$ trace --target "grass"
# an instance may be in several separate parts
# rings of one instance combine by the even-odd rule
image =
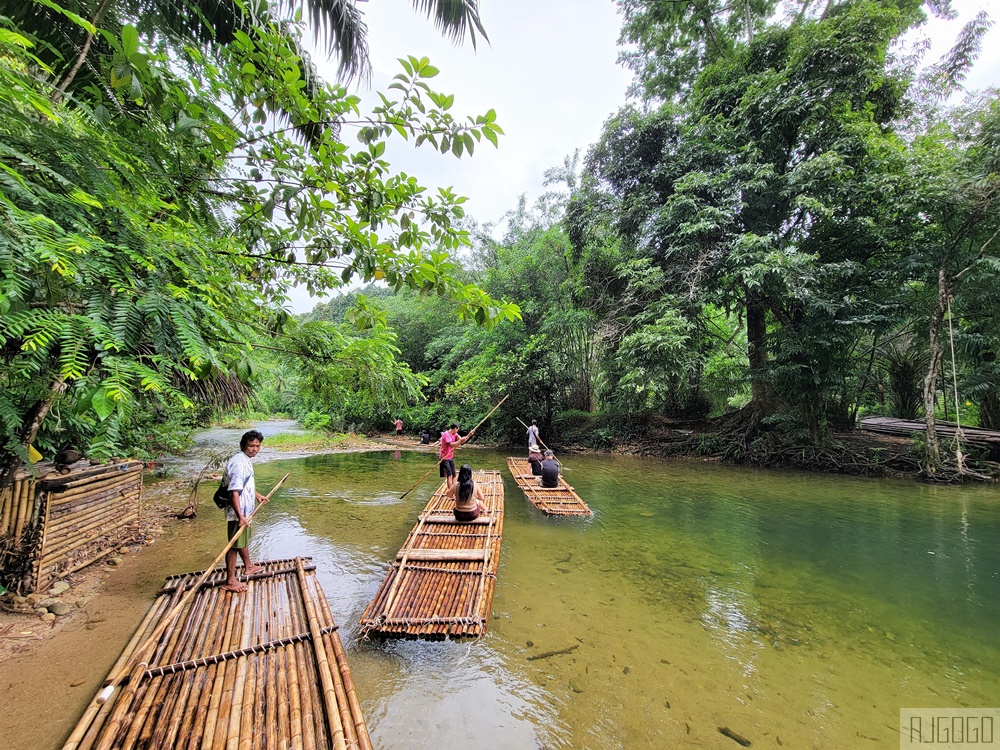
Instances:
[[[254,422],[245,418],[233,417],[229,417],[217,423],[213,426],[225,429],[250,429],[254,427]]]
[[[265,441],[265,446],[282,451],[305,450],[344,449],[368,444],[366,440],[361,436],[343,433],[328,433],[320,431],[308,431],[297,433],[284,433],[268,437]]]

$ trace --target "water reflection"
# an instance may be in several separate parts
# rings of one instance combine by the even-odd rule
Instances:
[[[508,477],[504,537],[490,630],[478,643],[360,642],[355,625],[437,482],[433,476],[401,501],[398,496],[437,460],[428,454],[386,452],[315,457],[258,465],[258,486],[265,487],[290,470],[289,487],[266,509],[254,538],[258,558],[312,555],[344,639],[363,706],[379,747],[511,747],[653,748],[677,746],[731,747],[717,729],[726,725],[760,746],[856,748],[892,747],[898,707],[912,705],[996,706],[1000,700],[1000,660],[994,627],[1000,616],[1000,557],[997,491],[991,488],[936,488],[916,484],[750,471],[710,465],[574,455],[573,484],[595,511],[594,519],[552,519],[532,508]],[[478,450],[471,457],[477,467],[504,469],[504,455]]]

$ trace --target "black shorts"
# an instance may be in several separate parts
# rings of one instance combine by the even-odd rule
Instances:
[[[476,520],[480,515],[480,511],[477,505],[476,509],[467,511],[465,510],[454,509],[453,512],[456,520],[460,522],[470,522]]]
[[[456,474],[454,459],[443,459],[440,464],[440,477],[444,478],[447,477],[454,477]]]

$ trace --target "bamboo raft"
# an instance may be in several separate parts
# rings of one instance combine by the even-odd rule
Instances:
[[[45,588],[55,579],[80,569],[115,551],[111,538],[116,531],[125,525],[139,522],[142,482],[142,463],[126,460],[114,464],[93,466],[84,460],[74,464],[68,474],[46,473],[54,466],[49,462],[41,462],[33,467],[42,477],[36,479],[23,472],[17,475],[12,486],[0,492],[0,546],[5,552],[0,562],[0,577],[7,587],[25,593]]]
[[[499,471],[475,471],[472,478],[482,490],[487,510],[474,522],[457,522],[453,514],[454,501],[445,498],[446,484],[442,483],[420,515],[376,595],[360,618],[361,634],[388,637],[442,639],[449,637],[479,637],[486,631],[499,561],[503,521],[503,482]]]
[[[138,747],[195,750],[261,750],[275,748],[299,748],[303,750],[371,750],[372,746],[334,620],[308,557],[259,563],[265,569],[249,577],[247,593],[225,592],[225,569],[215,569],[177,621],[163,633],[137,685],[125,685],[97,710],[88,711],[64,746],[64,750],[107,750]],[[170,576],[110,674],[116,675],[163,617],[196,582],[201,572]],[[127,710],[115,708],[130,693]]]
[[[559,488],[543,488],[540,484],[538,476],[532,475],[530,463],[527,459],[508,457],[507,462],[514,479],[532,504],[547,514],[552,515],[590,516],[593,512],[561,475],[559,479]]]

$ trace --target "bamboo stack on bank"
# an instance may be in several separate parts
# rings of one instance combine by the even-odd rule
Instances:
[[[481,636],[487,628],[499,559],[503,524],[503,481],[499,471],[475,471],[472,478],[483,491],[487,510],[474,522],[457,522],[453,514],[454,501],[445,497],[446,484],[442,483],[418,518],[374,599],[360,618],[361,634],[389,637],[442,639],[448,637]]]
[[[561,475],[559,478],[559,486],[555,488],[543,488],[540,483],[540,477],[532,475],[530,462],[526,459],[508,457],[507,461],[509,469],[514,479],[533,505],[549,515],[566,515],[591,516],[593,512]]]
[[[84,460],[73,465],[69,474],[45,473],[54,467],[49,463],[38,463],[34,468],[42,477],[37,479],[19,472],[12,486],[0,493],[0,537],[5,554],[0,563],[4,585],[25,594],[44,588],[55,578],[89,565],[115,549],[106,544],[109,534],[124,525],[139,521],[142,481],[142,464],[137,461],[125,461],[109,465],[92,466]]]
[[[126,690],[119,690],[94,714],[86,714],[65,745],[63,750],[109,750],[135,747],[222,750],[297,748],[305,750],[371,750],[371,743],[335,622],[308,558],[262,562],[264,570],[249,577],[247,592],[235,593],[224,591],[225,571],[220,568],[207,579],[181,618],[163,632],[124,717],[113,711]],[[170,577],[111,672],[117,675],[139,645],[155,631],[159,622],[196,582],[201,572]]]

